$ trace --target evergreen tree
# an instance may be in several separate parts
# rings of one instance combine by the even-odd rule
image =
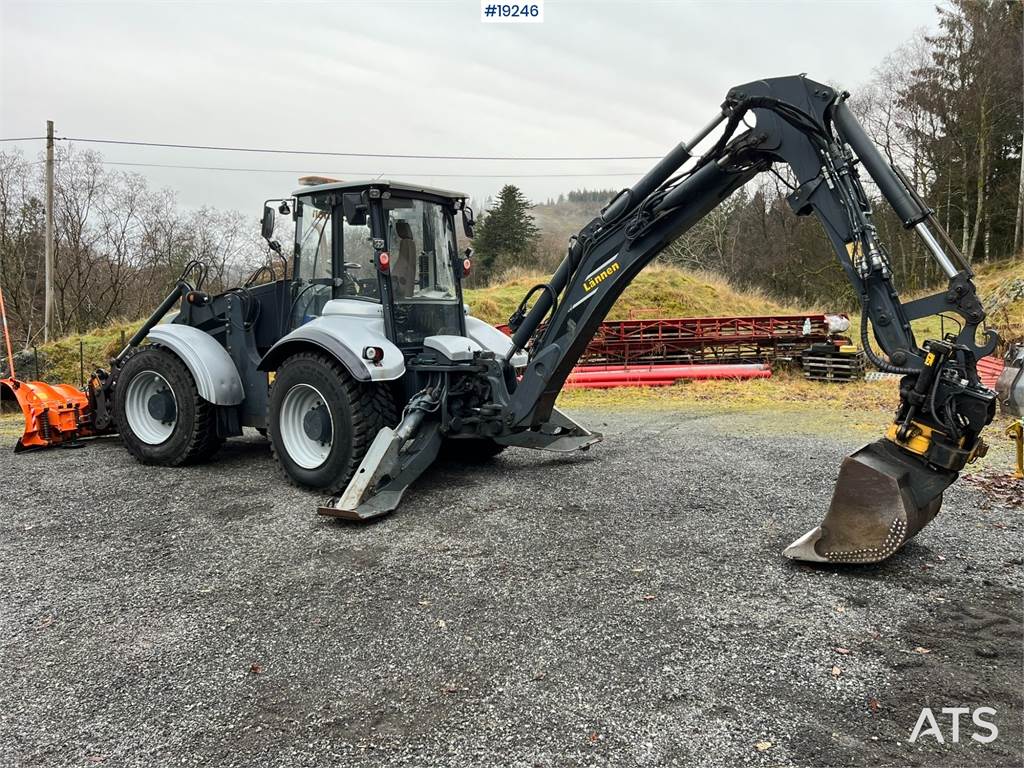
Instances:
[[[540,233],[530,212],[532,205],[519,188],[513,185],[505,185],[500,191],[496,202],[487,215],[477,226],[473,242],[476,260],[481,276],[487,279],[503,269],[533,255]]]

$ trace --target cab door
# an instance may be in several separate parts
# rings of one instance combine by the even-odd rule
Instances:
[[[419,347],[426,335],[466,335],[461,285],[461,272],[455,272],[457,250],[451,202],[424,198],[392,197],[382,201],[382,211],[389,257],[389,270],[381,276],[387,283],[394,341],[400,347]]]
[[[323,193],[302,198],[297,205],[295,251],[291,307],[289,318],[290,328],[295,328],[320,315],[326,302],[333,299],[350,299],[375,303],[380,303],[380,285],[377,274],[373,236],[365,214],[354,215],[350,223],[337,193]]]

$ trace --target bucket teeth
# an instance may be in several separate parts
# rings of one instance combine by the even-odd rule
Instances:
[[[844,460],[829,509],[822,523],[792,543],[783,553],[787,558],[812,562],[853,563],[871,563],[885,560],[897,551],[935,517],[941,507],[943,491],[956,479],[957,473],[932,469],[919,458],[905,452],[887,440],[880,440],[862,448]]]

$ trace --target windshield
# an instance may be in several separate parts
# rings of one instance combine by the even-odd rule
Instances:
[[[451,210],[439,204],[423,200],[392,198],[385,202],[388,213],[388,239],[391,262],[390,274],[395,308],[395,325],[399,344],[419,344],[425,335],[448,334],[462,335],[462,309],[459,301],[453,265],[456,249]]]

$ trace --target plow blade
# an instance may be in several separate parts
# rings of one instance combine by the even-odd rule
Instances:
[[[15,446],[15,452],[66,444],[73,444],[81,437],[95,434],[88,425],[89,401],[86,392],[67,384],[52,385],[41,381],[29,382],[11,378],[0,379],[0,402],[17,402],[24,417],[24,433]]]
[[[821,525],[811,530],[784,550],[784,555],[791,559],[814,562],[847,563],[874,563],[888,558],[935,517],[941,506],[943,492],[959,477],[957,472],[932,469],[919,458],[905,452],[888,440],[881,439],[862,448],[845,459],[842,465],[830,507]]]

